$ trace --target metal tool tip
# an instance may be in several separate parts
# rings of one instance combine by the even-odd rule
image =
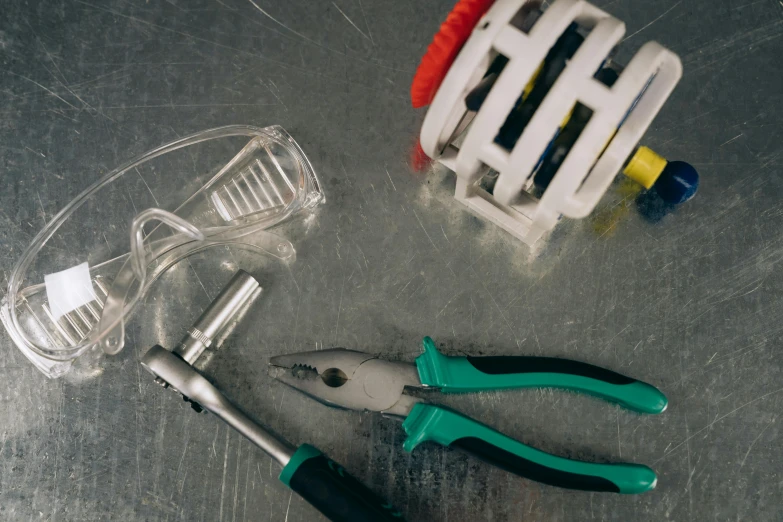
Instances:
[[[267,369],[268,375],[278,380],[285,380],[293,377],[292,370],[291,368],[283,367],[270,364]]]

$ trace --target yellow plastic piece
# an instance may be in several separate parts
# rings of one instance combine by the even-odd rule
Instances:
[[[561,123],[558,130],[562,130],[566,125],[570,119],[576,107],[576,104],[574,104],[565,117]]]
[[[639,183],[647,189],[651,188],[662,172],[668,163],[666,159],[662,157],[648,147],[640,146],[627,164],[623,171],[625,175]]]
[[[525,100],[532,90],[538,77],[543,69],[544,62],[542,61],[534,73],[531,79],[526,86],[523,91],[522,100]]]

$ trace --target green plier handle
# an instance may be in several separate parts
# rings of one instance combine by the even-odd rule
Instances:
[[[590,491],[636,494],[654,489],[657,479],[655,472],[646,466],[630,463],[619,463],[603,464],[577,461],[553,455],[528,446],[470,418],[441,406],[417,403],[402,425],[408,436],[404,444],[404,449],[411,452],[420,442],[431,441],[446,446],[461,449],[500,468],[528,479],[562,488]]]
[[[656,414],[661,413],[666,409],[668,402],[664,394],[653,386],[609,370],[585,363],[565,359],[545,357],[510,356],[464,357],[447,356],[440,353],[431,338],[425,337],[423,341],[424,353],[415,360],[422,384],[439,388],[442,393],[458,393],[517,388],[532,388],[551,387],[565,389],[590,395],[619,404],[638,413]]]
[[[528,446],[461,414],[440,406],[418,403],[412,409],[402,426],[408,435],[403,447],[409,452],[423,441],[433,441],[445,446],[460,448],[503,469],[539,482],[570,489],[637,494],[653,489],[657,480],[655,472],[647,466],[628,463],[602,464],[576,461],[552,455]],[[422,384],[439,388],[444,393],[472,392],[513,388],[554,387],[584,393],[617,403],[636,412],[654,414],[663,412],[667,405],[667,398],[655,387],[608,370],[584,363],[562,359],[537,357],[453,357],[440,354],[431,338],[426,337],[423,342],[425,352],[415,360]]]

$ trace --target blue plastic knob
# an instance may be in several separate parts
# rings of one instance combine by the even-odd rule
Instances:
[[[698,173],[694,167],[688,163],[680,161],[669,161],[653,187],[659,196],[667,203],[674,205],[678,205],[687,201],[693,197],[698,189],[699,179]]]

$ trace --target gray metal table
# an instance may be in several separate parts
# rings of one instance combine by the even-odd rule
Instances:
[[[35,232],[95,176],[147,149],[193,131],[231,123],[281,124],[301,143],[323,180],[328,197],[309,233],[292,225],[287,233],[300,252],[291,272],[301,290],[271,307],[225,355],[215,377],[237,403],[296,443],[313,442],[398,506],[412,520],[781,520],[783,512],[780,447],[783,398],[781,205],[783,4],[776,0],[596,1],[628,24],[627,55],[651,38],[681,54],[686,75],[645,139],[669,157],[692,161],[703,175],[697,198],[656,225],[646,223],[626,201],[581,222],[565,221],[537,255],[505,233],[477,219],[452,200],[453,176],[440,168],[426,175],[413,173],[406,161],[424,114],[409,107],[408,88],[418,60],[451,4],[357,0],[274,2],[237,0],[144,2],[135,0],[5,1],[0,19],[0,263],[5,277]],[[0,520],[315,520],[320,515],[279,483],[268,458],[213,417],[193,415],[175,395],[163,392],[139,371],[138,354],[160,338],[135,323],[130,348],[106,362],[103,375],[84,382],[45,379],[20,354],[3,331],[0,342]],[[655,492],[633,497],[565,491],[528,482],[455,452],[429,445],[407,455],[402,450],[403,431],[394,421],[324,407],[268,379],[265,369],[270,354],[338,345],[413,360],[423,335],[432,335],[446,352],[478,354],[539,354],[575,358],[604,366],[658,385],[671,399],[667,413],[645,419],[596,400],[556,391],[491,393],[460,397],[449,403],[517,438],[557,454],[597,461],[620,459],[653,465],[661,477]],[[172,340],[187,326],[185,320],[165,326]],[[212,298],[225,280],[201,281]],[[194,317],[208,299],[204,296],[187,317]]]

